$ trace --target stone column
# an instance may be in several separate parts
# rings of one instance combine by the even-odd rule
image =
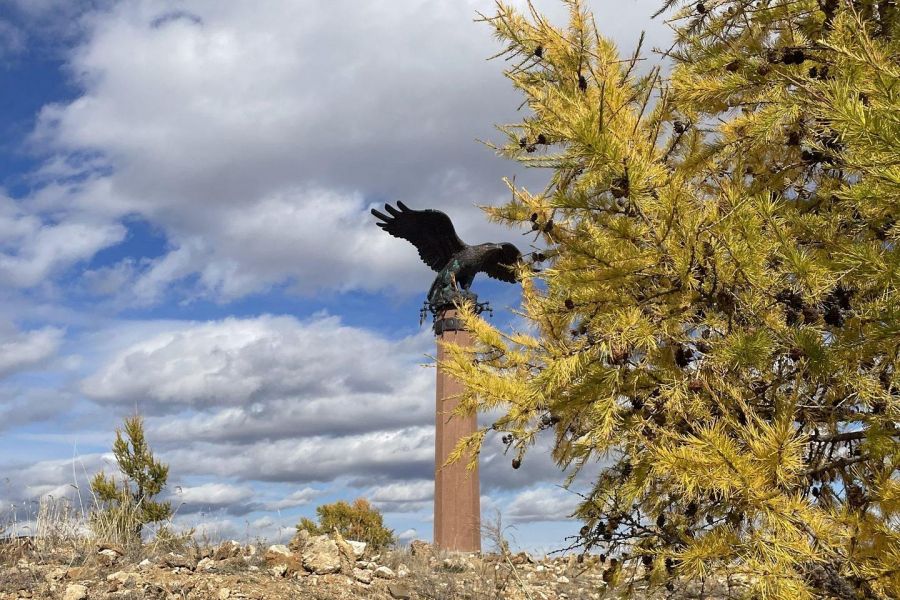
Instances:
[[[442,466],[460,439],[475,432],[477,428],[477,417],[473,415],[467,417],[451,416],[458,403],[453,397],[462,391],[462,384],[448,375],[438,365],[436,386],[435,477],[434,512],[434,543],[440,549],[464,552],[477,552],[481,550],[480,513],[480,490],[478,469],[467,473],[468,458],[464,457],[452,465]],[[434,327],[437,340],[453,342],[460,345],[472,344],[471,334],[463,329],[454,309],[438,312]],[[445,356],[443,349],[438,345],[438,362],[443,361]]]

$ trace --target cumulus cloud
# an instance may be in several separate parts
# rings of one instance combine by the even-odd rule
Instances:
[[[70,393],[64,390],[41,388],[29,388],[6,386],[0,388],[0,432],[20,426],[49,421],[59,417],[76,402],[76,398]]]
[[[118,298],[120,307],[146,308],[170,299],[174,286],[182,298],[227,302],[259,291],[424,291],[431,277],[410,246],[375,229],[369,207],[398,199],[414,207],[439,207],[451,214],[462,238],[473,243],[501,238],[522,241],[517,233],[492,228],[474,206],[506,196],[500,177],[518,171],[473,140],[493,136],[492,123],[512,121],[519,100],[501,74],[504,63],[483,61],[498,49],[487,26],[471,23],[476,10],[492,12],[491,0],[370,2],[274,0],[264,6],[197,0],[188,7],[178,0],[0,0],[0,6],[15,7],[27,34],[79,40],[64,62],[78,94],[42,108],[28,146],[47,162],[28,178],[32,191],[16,200],[0,197],[0,279],[30,322],[76,323],[78,356],[64,357],[66,371],[88,370],[77,386],[25,390],[16,378],[0,389],[0,423],[8,428],[46,418],[74,403],[73,389],[90,398],[74,411],[83,421],[103,412],[98,430],[137,406],[147,416],[148,436],[182,489],[169,497],[185,504],[177,522],[225,537],[246,537],[250,527],[272,539],[292,533],[291,524],[257,512],[296,509],[347,485],[393,514],[428,513],[433,491],[433,372],[417,366],[433,345],[428,333],[397,340],[342,324],[337,317],[264,317],[200,322],[138,321],[99,331],[93,315],[62,305],[74,271],[81,292]],[[0,503],[86,492],[86,477],[100,468],[116,471],[112,456],[96,453],[72,460],[4,464]],[[491,438],[482,456],[481,486],[499,506],[508,492],[562,478],[541,440],[517,471]],[[0,377],[44,366],[60,354],[64,329],[39,325],[30,330],[0,329]],[[600,26],[613,29],[625,49],[637,39],[636,15],[642,20],[656,8],[656,1],[614,7],[616,20],[604,24],[605,5],[598,6]],[[553,515],[550,497],[530,489],[509,504],[512,518],[526,523]],[[16,443],[69,442],[86,434],[59,421],[45,432],[16,431]],[[150,224],[162,253],[142,254],[141,243],[129,247],[128,225],[134,218]],[[21,33],[0,27],[0,50],[20,47]],[[108,448],[109,432],[89,432],[96,447]],[[544,177],[520,172],[518,181],[536,188]],[[55,305],[30,302],[33,290],[45,292]],[[562,3],[542,2],[561,23]]]
[[[230,318],[220,321],[183,325],[158,333],[115,352],[99,370],[82,381],[81,391],[98,402],[130,405],[139,400],[141,409],[148,414],[167,414],[184,409],[203,411],[216,410],[215,415],[190,416],[177,423],[168,422],[160,434],[165,439],[234,440],[243,436],[252,438],[343,431],[370,431],[381,427],[420,424],[430,421],[431,406],[422,401],[428,397],[433,374],[418,367],[431,343],[426,334],[393,341],[363,329],[343,325],[338,317],[316,317],[303,321],[287,316],[265,316],[247,319]]]
[[[412,513],[432,508],[434,493],[434,479],[424,479],[412,481],[397,482],[374,487],[367,491],[365,496],[376,507],[380,510],[387,513]]]
[[[568,519],[574,512],[580,499],[578,495],[566,490],[555,487],[540,487],[520,492],[502,511],[504,516],[514,522],[562,521]]]
[[[255,495],[253,488],[245,485],[240,486],[224,483],[206,483],[201,485],[191,486],[176,486],[170,500],[177,504],[177,512],[212,512],[219,509],[228,508],[232,512],[245,513],[250,511],[248,504]]]
[[[387,478],[396,479],[422,478],[433,470],[433,430],[427,426],[396,430],[390,430],[338,437],[315,436],[236,446],[228,444],[186,444],[167,452],[165,456],[176,469],[185,474],[206,475],[277,482],[302,483],[318,481],[331,481],[343,476],[356,476],[359,482],[373,482]]]
[[[73,211],[60,218],[29,209],[7,198],[0,198],[0,281],[15,287],[32,287],[76,262],[91,258],[98,250],[122,240],[126,230],[121,224],[110,222],[88,214]]]
[[[3,475],[0,479],[0,494],[5,501],[12,503],[34,500],[44,496],[51,496],[58,499],[67,498],[76,499],[80,496],[85,502],[89,501],[88,481],[95,472],[104,469],[109,470],[109,465],[114,463],[114,457],[110,454],[95,453],[83,455],[73,458],[23,462],[10,464],[0,464],[0,471]]]
[[[71,102],[45,106],[32,139],[37,146],[65,155],[83,153],[104,157],[112,173],[96,176],[111,194],[81,194],[75,205],[105,212],[137,213],[165,228],[173,250],[137,275],[134,291],[151,303],[167,285],[197,273],[203,288],[216,298],[234,298],[287,279],[300,291],[383,288],[388,283],[409,290],[409,280],[423,279],[414,252],[404,259],[373,225],[366,211],[371,196],[468,208],[470,222],[480,218],[471,205],[502,194],[500,163],[473,140],[490,134],[493,123],[509,115],[516,102],[497,65],[485,65],[483,59],[495,51],[488,28],[471,24],[477,3],[425,4],[417,0],[388,5],[339,2],[340,6],[282,0],[262,10],[246,5],[204,1],[193,3],[190,14],[176,9],[176,4],[132,0],[93,17],[93,30],[73,56],[70,69],[85,93]]]
[[[250,4],[197,0],[187,12],[178,1],[125,0],[89,16],[90,29],[69,60],[71,77],[83,92],[74,100],[44,106],[32,138],[35,146],[51,154],[44,175],[52,179],[61,164],[73,169],[87,155],[76,193],[41,193],[41,206],[70,205],[107,217],[138,214],[164,229],[172,250],[133,273],[132,302],[156,303],[173,282],[196,282],[200,292],[224,301],[288,281],[298,291],[395,288],[405,291],[421,288],[427,277],[416,256],[374,228],[366,210],[375,197],[449,209],[464,238],[474,242],[509,235],[487,226],[474,204],[489,203],[507,194],[500,179],[517,171],[473,140],[493,136],[493,123],[512,121],[519,99],[502,75],[503,64],[483,60],[498,50],[489,27],[472,23],[478,9],[489,14],[494,8],[488,0],[437,3],[418,0],[319,3],[276,0],[261,8]],[[563,5],[548,1],[545,7],[560,21]],[[519,181],[538,183],[544,178],[523,173]],[[647,8],[623,12],[641,15],[652,11]],[[660,39],[656,28],[649,39]]]
[[[38,329],[26,331],[19,331],[9,324],[0,324],[0,377],[4,377],[13,373],[38,366],[56,354],[64,336],[64,330],[54,327],[45,327]],[[0,396],[0,404],[4,400]]]
[[[174,520],[175,530],[184,531],[192,530],[196,537],[206,539],[213,543],[217,543],[229,540],[234,540],[247,544],[255,544],[261,541],[268,543],[287,543],[295,533],[295,523],[286,519],[274,519],[270,517],[260,517],[252,521],[240,520],[226,516],[217,516],[189,514],[176,516]]]
[[[394,341],[368,330],[345,325],[335,316],[317,316],[302,320],[293,317],[265,315],[253,318],[230,318],[206,322],[139,322],[111,325],[117,336],[97,331],[78,341],[93,349],[83,360],[97,367],[82,380],[78,389],[97,403],[96,410],[130,413],[136,407],[147,416],[147,435],[159,458],[171,467],[169,498],[185,515],[218,512],[236,516],[301,507],[338,488],[356,489],[348,494],[364,496],[386,514],[419,515],[430,513],[433,497],[434,441],[433,415],[434,371],[420,366],[432,344],[428,331]],[[540,436],[519,470],[514,470],[492,434],[481,453],[481,484],[483,492],[497,498],[540,482],[558,483],[564,478],[550,456],[551,435]],[[69,492],[71,462],[37,464],[34,470],[14,470],[22,497]],[[45,405],[32,389],[27,400],[9,405],[7,412],[31,407],[34,420],[53,413],[49,395]],[[103,466],[116,471],[111,457],[90,456],[88,474]],[[275,497],[268,491],[270,483],[298,486]],[[514,519],[532,519],[521,501],[514,505]],[[62,394],[60,402],[72,403],[71,394]],[[109,444],[108,431],[98,443]]]
[[[430,471],[433,460],[433,371],[420,367],[432,343],[427,333],[392,341],[365,329],[343,325],[337,317],[319,316],[302,321],[293,317],[268,315],[255,318],[161,325],[157,329],[136,327],[145,337],[122,332],[131,341],[108,348],[97,370],[81,381],[80,389],[97,403],[130,409],[137,405],[147,418],[148,435],[175,471],[186,475],[301,483],[351,477],[360,488],[390,478],[421,478]],[[314,496],[312,489],[269,504],[270,509],[298,506]]]
[[[308,487],[304,487],[279,500],[266,503],[265,510],[275,511],[307,505],[324,494],[324,490]]]
[[[434,452],[433,405],[434,370],[420,368],[432,344],[429,333],[393,341],[363,329],[343,325],[337,317],[316,317],[303,321],[283,315],[178,325],[158,331],[111,350],[97,371],[82,381],[81,390],[97,402],[132,408],[136,403],[145,414],[154,415],[147,421],[150,434],[176,468],[201,477],[209,475],[304,484],[346,477],[387,512],[416,512],[431,502]],[[481,459],[482,488],[489,492],[527,487],[537,481],[558,482],[563,477],[550,456],[550,435],[540,437],[520,469],[514,471],[493,436],[488,437]]]
[[[553,437],[550,431],[536,437],[534,446],[529,449],[518,469],[513,469],[511,463],[514,456],[514,450],[509,454],[504,453],[506,445],[500,442],[500,433],[487,435],[480,457],[480,473],[482,490],[491,493],[507,490],[524,488],[535,482],[563,483],[565,476],[552,458]],[[591,481],[599,468],[600,464],[586,464],[578,476],[577,483]]]

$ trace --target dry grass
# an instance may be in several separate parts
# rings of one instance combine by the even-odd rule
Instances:
[[[122,503],[114,507],[102,507],[93,503],[86,507],[77,499],[45,497],[36,502],[13,507],[0,518],[0,565],[14,564],[26,556],[32,561],[42,563],[56,562],[68,566],[82,565],[97,559],[98,546],[102,544],[120,549],[127,559],[134,561],[168,552],[186,553],[199,545],[193,538],[193,530],[176,533],[170,520],[152,528],[146,527],[148,540],[145,544],[140,537],[139,503]]]
[[[504,597],[507,591],[518,588],[522,597],[531,600],[530,592],[522,581],[520,569],[513,561],[514,554],[511,550],[507,532],[498,515],[483,525],[482,531],[489,544],[489,553],[477,560],[469,560],[466,554],[441,551],[430,554],[413,556],[408,548],[390,551],[384,554],[380,562],[395,569],[401,564],[407,565],[411,576],[406,580],[418,597],[427,600],[450,600],[464,598],[470,600],[492,600]]]
[[[46,560],[61,558],[61,554],[76,555],[83,552],[85,544],[85,536],[84,521],[81,514],[68,499],[57,499],[50,496],[44,496],[38,502],[16,507],[12,507],[4,519],[0,534],[0,562],[14,562],[26,555]]]

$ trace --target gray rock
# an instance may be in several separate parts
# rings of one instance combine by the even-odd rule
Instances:
[[[397,577],[393,570],[388,567],[384,566],[380,566],[375,569],[373,573],[377,577],[385,579],[393,579]]]
[[[352,548],[356,559],[361,558],[364,554],[367,547],[367,543],[359,541],[353,540],[347,540],[347,544]]]
[[[472,565],[470,561],[462,556],[459,555],[446,558],[442,561],[442,567],[444,571],[455,573],[461,573],[466,571],[472,569]]]
[[[71,584],[66,587],[66,589],[64,593],[63,600],[87,600],[88,596],[88,592],[85,586],[78,584]]]
[[[299,572],[304,568],[299,557],[294,554],[287,546],[278,544],[270,546],[265,553],[264,559],[269,571],[276,575],[281,577]]]
[[[355,569],[353,573],[355,579],[360,582],[364,584],[371,584],[373,580],[373,576],[372,571],[360,569]]]
[[[174,553],[170,553],[162,557],[161,562],[166,566],[172,568],[182,568],[190,570],[194,570],[196,566],[196,563],[186,556]]]
[[[335,541],[331,539],[326,535],[309,538],[302,552],[302,561],[303,567],[312,572],[318,575],[339,572],[341,568],[341,553]]]
[[[530,564],[535,564],[534,559],[526,552],[522,551],[514,555],[510,558],[510,562],[515,565]]]
[[[356,560],[356,555],[353,548],[335,528],[332,538],[338,548],[341,558],[341,572],[350,573],[354,569]]]
[[[422,540],[412,540],[410,543],[410,552],[412,556],[426,556],[435,554],[432,544],[429,543]]]
[[[390,583],[387,588],[390,596],[396,600],[410,600],[412,596],[408,587],[402,583]]]
[[[267,555],[272,554],[277,554],[285,556],[290,556],[294,553],[286,546],[281,544],[270,545],[267,551]]]
[[[236,541],[232,540],[224,542],[217,547],[213,553],[212,558],[215,560],[226,560],[226,559],[238,556],[241,552],[241,545]]]
[[[109,582],[115,581],[122,585],[135,585],[138,580],[137,574],[123,571],[118,571],[106,576],[106,580]]]
[[[196,569],[198,571],[208,571],[213,570],[217,567],[216,561],[210,558],[202,558],[198,563]]]
[[[289,548],[297,552],[301,552],[305,547],[311,538],[310,533],[306,530],[298,530],[297,532],[289,544]]]

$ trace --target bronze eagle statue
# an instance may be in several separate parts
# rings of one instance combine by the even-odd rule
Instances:
[[[461,297],[474,299],[474,294],[468,291],[476,274],[482,271],[492,278],[511,283],[516,282],[515,266],[521,259],[521,252],[512,243],[487,243],[469,246],[457,236],[451,220],[444,212],[432,209],[414,210],[397,201],[397,209],[388,204],[384,207],[388,215],[372,208],[371,213],[381,221],[376,224],[392,236],[407,240],[415,246],[422,260],[438,274],[429,290],[427,302],[433,310],[445,308]]]

